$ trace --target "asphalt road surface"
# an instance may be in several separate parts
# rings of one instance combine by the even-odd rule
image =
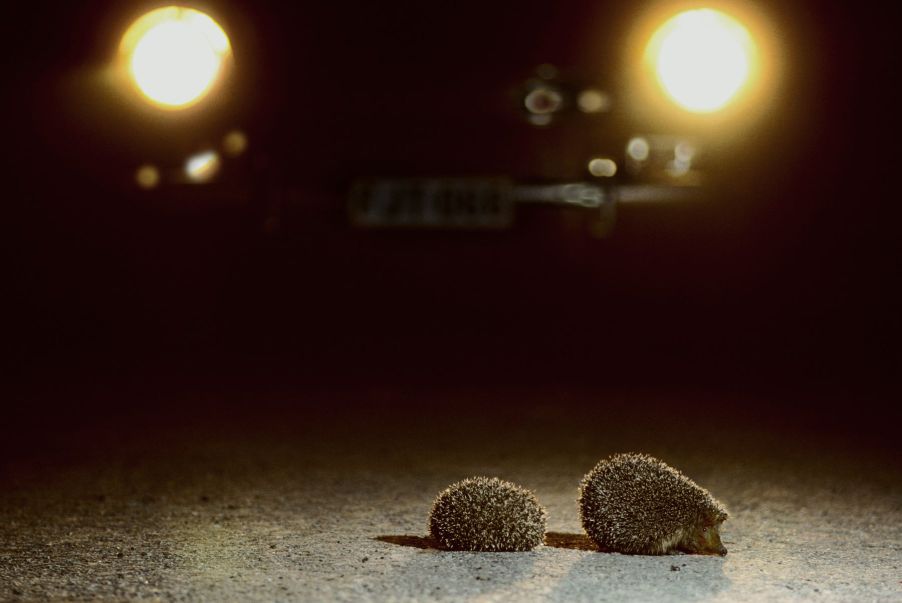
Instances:
[[[507,390],[411,391],[390,389],[276,394],[193,392],[129,409],[129,404],[85,410],[83,418],[20,417],[3,428],[8,443],[0,483],[0,600],[213,600],[226,601],[323,600],[517,600],[582,601],[902,600],[902,462],[893,439],[860,433],[855,427],[813,421],[805,408],[781,412],[790,402],[711,394],[627,392],[570,392],[561,387],[529,392]],[[629,450],[649,452],[676,466],[724,502],[732,514],[721,531],[729,553],[725,558],[694,556],[632,556],[595,552],[581,531],[575,499],[580,478],[604,455]],[[499,476],[532,489],[549,513],[547,544],[530,553],[440,552],[426,539],[426,520],[433,498],[446,485],[471,475]]]

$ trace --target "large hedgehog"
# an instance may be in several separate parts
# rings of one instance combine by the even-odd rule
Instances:
[[[581,484],[579,501],[582,524],[587,534],[601,550],[635,554],[659,555],[680,551],[688,553],[725,555],[727,551],[720,541],[719,527],[728,516],[726,509],[704,489],[675,469],[661,461],[645,454],[627,453],[601,460],[584,478]]]
[[[429,518],[430,535],[444,548],[452,550],[487,551],[529,551],[543,543],[546,521],[546,510],[540,506],[532,493],[518,485],[496,478],[474,477],[453,484],[439,494],[434,503]]]

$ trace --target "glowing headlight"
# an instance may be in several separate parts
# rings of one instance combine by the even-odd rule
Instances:
[[[756,49],[749,33],[743,25],[720,11],[708,9],[697,9],[681,13],[670,19],[653,35],[646,51],[648,60],[652,63],[658,82],[669,97],[679,105],[693,113],[709,113],[721,109],[737,96],[748,82],[755,65]]]
[[[166,109],[181,109],[193,105],[207,95],[223,71],[224,63],[231,58],[230,43],[222,28],[209,16],[194,9],[172,6],[151,11],[133,23],[123,37],[120,47],[130,77],[137,88],[150,102]]]

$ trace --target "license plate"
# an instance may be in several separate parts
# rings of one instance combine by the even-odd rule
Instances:
[[[509,227],[513,221],[514,207],[511,182],[501,179],[399,179],[359,182],[352,187],[349,199],[349,211],[352,225],[367,228],[439,228],[462,229],[496,229]]]

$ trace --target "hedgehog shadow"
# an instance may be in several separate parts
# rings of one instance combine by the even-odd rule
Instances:
[[[443,550],[435,540],[428,536],[406,535],[381,535],[373,538],[374,540],[400,546],[422,549]]]
[[[546,532],[544,543],[546,547],[576,550],[590,551],[599,552],[599,547],[585,534],[557,532]]]

